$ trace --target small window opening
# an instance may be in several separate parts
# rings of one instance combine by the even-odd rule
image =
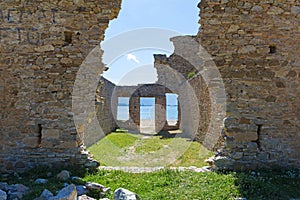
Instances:
[[[42,147],[42,125],[40,124],[38,124],[38,143],[37,147],[40,148]]]
[[[73,33],[69,31],[65,31],[64,33],[65,37],[65,41],[67,44],[71,44],[72,42],[72,37]]]
[[[276,53],[277,49],[275,45],[271,45],[270,47],[269,45],[270,53],[271,54],[272,54]]]
[[[118,97],[118,105],[117,116],[117,120],[125,120],[123,121],[129,120],[129,99],[131,98],[127,97]]]

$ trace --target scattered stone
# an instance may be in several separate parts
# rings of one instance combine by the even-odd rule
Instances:
[[[101,184],[88,182],[89,183],[86,183],[85,187],[89,190],[95,190],[93,191],[97,190],[95,191],[99,190],[97,191],[103,191],[106,187],[102,185]]]
[[[114,200],[140,200],[140,197],[136,194],[126,189],[122,188],[118,188],[114,193]]]
[[[11,200],[18,199],[22,199],[24,195],[28,193],[30,190],[31,189],[27,187],[22,184],[16,184],[12,185],[9,185],[8,187],[7,196],[8,194],[8,199],[13,199]]]
[[[57,179],[62,180],[60,181],[65,181],[69,179],[70,177],[70,172],[66,170],[61,171],[58,175],[57,173]]]
[[[5,182],[0,182],[0,190],[6,191],[7,193],[9,185]]]
[[[40,184],[45,184],[49,181],[47,179],[43,179],[39,178],[35,180],[35,183]]]
[[[4,193],[4,191],[0,189],[0,200],[7,200],[7,195],[5,191]]]
[[[97,200],[93,198],[86,195],[81,195],[83,196],[78,196],[77,200]]]
[[[50,173],[49,171],[47,174],[47,177],[51,177],[52,175],[51,171]]]
[[[73,184],[72,184],[68,186],[59,191],[57,195],[53,197],[49,198],[49,200],[77,200],[77,195],[76,186]]]
[[[39,198],[35,199],[36,200],[48,200],[53,197],[53,193],[50,191],[46,189],[42,192],[42,193]]]
[[[94,160],[92,160],[90,161],[86,163],[85,162],[85,167],[90,168],[96,168],[100,166],[100,163]]]
[[[85,186],[80,185],[76,186],[76,188],[78,196],[80,196],[84,195],[88,193],[88,191],[86,187],[86,186]]]

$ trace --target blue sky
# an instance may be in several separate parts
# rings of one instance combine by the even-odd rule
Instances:
[[[195,35],[198,31],[199,9],[196,7],[200,0],[123,0],[122,4],[122,8],[117,19],[110,22],[109,27],[106,31],[104,43],[110,40],[114,40],[115,36],[135,29],[144,28],[154,28],[168,29],[179,33],[176,35]],[[146,48],[148,49],[140,49],[126,52],[113,61],[114,62],[107,63],[104,57],[104,63],[108,65],[109,70],[103,74],[103,76],[118,85],[135,85],[139,83],[154,83],[156,80],[156,72],[153,66],[153,53],[172,54],[172,49],[152,49]],[[129,40],[127,44],[134,42]],[[169,42],[167,37],[165,42]],[[104,53],[105,55],[105,49],[103,46]]]

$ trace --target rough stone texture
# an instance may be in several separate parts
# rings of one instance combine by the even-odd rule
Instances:
[[[70,172],[66,170],[61,171],[59,174],[57,174],[56,178],[59,180],[64,181],[68,181],[66,180],[70,179]]]
[[[5,192],[1,190],[0,191],[0,200],[6,200],[7,199],[7,195],[6,192]]]
[[[299,49],[300,37],[299,23],[300,7],[298,0],[278,1],[202,0],[199,6],[201,10],[201,28],[197,37],[198,45],[193,46],[195,38],[190,36],[172,39],[175,46],[175,53],[169,58],[156,58],[156,68],[162,70],[157,83],[167,87],[178,95],[181,108],[181,125],[185,133],[212,148],[217,140],[220,163],[226,163],[226,157],[229,161],[232,169],[272,167],[298,167],[300,163],[300,119],[300,69]],[[109,21],[117,16],[120,6],[120,1],[112,0],[82,1],[61,0],[47,1],[22,1],[1,1],[0,6],[0,132],[0,171],[10,172],[15,171],[23,171],[36,165],[81,164],[85,163],[87,156],[82,147],[98,122],[96,109],[95,104],[95,93],[86,90],[98,88],[95,79],[106,69],[101,62],[102,52],[98,44],[102,40]],[[220,72],[225,85],[227,106],[226,117],[215,115],[222,107],[220,98],[210,99],[206,98],[207,94],[214,95],[218,88],[211,82],[205,86],[200,76],[205,77],[202,73],[210,62],[204,62],[198,57],[203,53],[198,51],[200,44],[207,50]],[[209,122],[208,118],[218,121],[224,120],[223,131],[216,132],[220,127],[209,127],[208,135],[203,136]],[[81,83],[74,88],[75,80]],[[72,100],[77,107],[72,109]],[[183,102],[198,102],[198,105],[189,103]],[[201,108],[199,101],[205,104]],[[196,75],[189,79],[191,73]],[[200,118],[203,123],[196,122]]]
[[[283,1],[240,1],[234,0],[226,1],[202,0],[199,6],[201,10],[201,30],[198,35],[199,42],[212,56],[223,78],[227,95],[227,117],[224,121],[224,134],[226,139],[220,151],[220,155],[227,157],[231,162],[231,168],[236,169],[250,168],[295,167],[300,166],[300,129],[299,125],[300,119],[300,70],[299,66],[300,42],[299,0]]]
[[[98,132],[100,131],[90,131],[92,134],[85,135],[84,142],[84,144],[88,147],[98,141],[102,138],[109,133],[113,131],[117,128],[117,124],[114,117],[112,110],[112,95],[116,86],[113,83],[102,77],[101,76],[99,83],[97,87],[96,96],[96,107],[97,119],[101,128],[101,133]]]
[[[50,197],[49,200],[77,200],[77,195],[76,186],[72,184],[68,186],[59,191],[57,195],[53,197]]]
[[[0,151],[0,171],[24,170],[37,165],[68,164],[85,162],[86,155],[80,153],[83,140],[79,127],[75,127],[73,119],[72,106],[72,91],[78,69],[86,57],[104,38],[104,32],[108,25],[109,21],[117,16],[120,6],[120,0],[73,1],[69,0],[41,1],[25,1],[1,1],[0,6],[0,95],[1,106],[0,121],[1,144]],[[106,67],[97,65],[98,69],[93,72],[99,76]]]
[[[126,189],[122,188],[118,188],[114,193],[114,200],[140,200],[140,197],[136,194]]]
[[[180,104],[183,109],[180,109],[183,123],[181,123],[180,127],[184,132],[191,131],[191,127],[198,127],[198,129],[195,129],[196,133],[192,135],[194,140],[198,141],[203,143],[209,127],[210,120],[211,106],[210,107],[211,102],[209,96],[209,92],[206,84],[198,70],[198,69],[185,59],[178,55],[174,54],[167,58],[165,55],[155,55],[155,67],[157,70],[159,79],[158,82],[167,82],[174,86],[178,85],[177,91],[181,91],[178,97]],[[175,71],[180,74],[176,76],[183,76],[183,80],[185,84],[190,85],[196,96],[196,98],[188,98],[189,94],[183,91],[180,87],[177,82],[179,78],[174,78],[175,74],[173,76],[169,76],[169,72],[173,70],[177,70]],[[173,39],[175,48],[182,48],[182,40],[186,37],[178,37]],[[193,117],[192,113],[198,110],[199,112],[198,118]],[[189,105],[195,105],[198,109],[192,109]],[[212,148],[214,145],[207,145],[208,148]],[[165,81],[166,77],[172,77],[169,79]],[[192,77],[188,75],[192,73]],[[186,51],[190,51],[187,48]],[[193,101],[197,99],[197,102]]]

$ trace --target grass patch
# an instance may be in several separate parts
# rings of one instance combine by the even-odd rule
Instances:
[[[199,142],[192,142],[184,138],[172,138],[162,139],[161,136],[157,136],[145,137],[142,135],[137,134],[135,135],[127,133],[112,133],[89,148],[90,152],[94,155],[94,158],[99,161],[101,165],[116,166],[132,166],[141,167],[148,166],[146,167],[165,166],[191,166],[202,167],[208,165],[203,161],[207,158],[213,155],[213,153],[204,148]]]
[[[120,187],[125,188],[137,193],[144,200],[166,200],[170,199],[179,200],[188,200],[192,199],[196,200],[205,199],[219,200],[228,199],[228,200],[243,197],[249,200],[255,200],[259,199],[266,200],[274,200],[299,199],[300,195],[299,186],[300,188],[300,175],[299,171],[283,171],[281,172],[267,171],[254,174],[250,172],[239,172],[219,173],[215,172],[207,173],[199,173],[188,171],[182,172],[167,170],[163,170],[151,173],[143,173],[135,174],[119,171],[108,171],[100,170],[93,173],[84,172],[84,170],[71,168],[70,170],[73,176],[80,176],[84,179],[82,185],[86,182],[96,182],[111,188],[111,192],[106,195],[106,198],[113,199],[113,191]],[[22,199],[26,200],[31,200],[40,196],[41,192],[46,188],[54,193],[63,188],[63,182],[57,181],[55,177],[62,169],[37,168],[27,173],[21,175],[21,177],[11,176],[8,184],[21,183],[31,188],[33,191]],[[48,178],[48,183],[44,185],[34,183],[35,178]],[[93,197],[98,198],[97,194],[87,194]],[[51,172],[52,176],[48,177],[47,173]],[[68,183],[72,183],[72,181],[65,181]]]

